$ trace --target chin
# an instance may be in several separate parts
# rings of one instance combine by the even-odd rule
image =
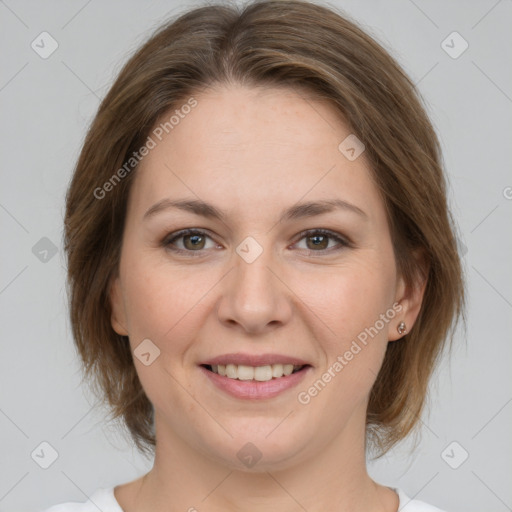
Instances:
[[[211,439],[208,439],[210,452],[216,460],[232,470],[253,473],[282,470],[292,467],[300,462],[305,456],[305,452],[314,438],[314,432],[309,440],[304,437],[305,431],[301,429],[301,438],[298,431],[290,431],[289,424],[287,430],[272,418],[272,421],[263,421],[258,428],[252,428],[244,428],[240,425],[233,425],[228,429],[234,437],[228,439],[224,436],[215,445],[211,445]]]

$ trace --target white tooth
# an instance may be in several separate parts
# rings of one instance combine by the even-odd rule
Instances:
[[[254,368],[250,366],[240,365],[238,365],[238,379],[241,380],[253,380],[254,378]]]
[[[273,375],[272,368],[270,365],[266,365],[268,366],[264,366],[256,367],[254,371],[254,379],[258,381],[267,381],[271,380]]]
[[[246,381],[251,380],[262,381],[268,381],[273,379],[271,378],[279,378],[290,375],[295,370],[301,368],[301,365],[284,364],[277,364],[255,367],[243,365],[228,364],[226,365],[211,365],[212,371],[226,377]]]
[[[237,366],[233,364],[227,364],[226,367],[226,375],[227,377],[236,379],[237,377]]]
[[[272,376],[276,378],[279,378],[283,376],[283,365],[281,364],[276,364],[272,365]]]

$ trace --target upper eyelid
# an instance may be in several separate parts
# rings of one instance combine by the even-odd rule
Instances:
[[[340,233],[335,232],[335,231],[324,228],[313,228],[311,229],[303,230],[296,235],[297,242],[309,234],[313,234],[318,233],[327,235],[337,239],[347,244],[351,243],[348,238]]]
[[[166,244],[171,242],[171,241],[179,239],[185,236],[190,235],[198,234],[207,236],[215,241],[215,237],[211,235],[209,231],[202,228],[187,228],[170,233],[164,237],[162,243]]]

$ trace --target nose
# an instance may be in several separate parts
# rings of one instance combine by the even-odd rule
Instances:
[[[263,334],[289,322],[291,318],[293,309],[291,292],[280,275],[278,267],[264,251],[254,262],[248,263],[236,254],[234,255],[235,267],[226,277],[217,309],[218,318],[224,324],[231,327],[237,327],[245,332],[253,334]]]

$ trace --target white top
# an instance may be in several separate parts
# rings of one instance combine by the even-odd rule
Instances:
[[[103,512],[123,512],[123,511],[116,499],[114,493],[114,487],[102,488],[97,489],[87,502],[77,503],[79,502],[69,502],[55,505],[41,512],[98,512],[99,509]],[[427,504],[421,501],[408,498],[402,490],[394,488],[393,490],[399,495],[399,512],[444,512],[433,506]]]

